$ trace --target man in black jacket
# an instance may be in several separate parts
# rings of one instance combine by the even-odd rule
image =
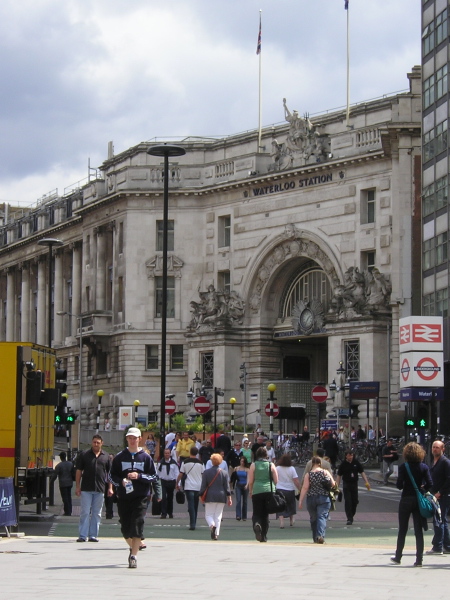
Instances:
[[[433,442],[432,447],[433,462],[430,468],[431,475],[433,483],[431,491],[438,499],[441,511],[441,519],[440,523],[434,516],[434,536],[432,542],[432,549],[426,552],[428,554],[450,554],[450,538],[447,517],[450,506],[450,461],[444,456],[444,443],[438,440]]]
[[[353,521],[359,501],[358,496],[358,474],[360,474],[364,480],[367,490],[370,491],[370,485],[366,475],[362,466],[357,459],[356,460],[354,450],[348,449],[345,454],[345,460],[340,464],[337,475],[336,482],[338,487],[339,487],[341,479],[343,480],[343,490],[345,505],[345,510],[347,518],[347,525],[353,524]]]

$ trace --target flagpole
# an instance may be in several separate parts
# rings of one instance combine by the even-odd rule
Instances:
[[[350,111],[350,50],[349,27],[349,2],[346,2],[345,6],[347,14],[347,67],[346,65],[347,71],[347,95],[346,118],[346,125],[348,129],[350,127],[349,123]]]
[[[258,127],[258,145],[257,152],[260,153],[262,148],[261,144],[262,132],[262,63],[261,40],[261,29],[262,13],[262,9],[260,9],[260,17],[259,32],[257,49],[257,53],[259,56],[259,94]]]

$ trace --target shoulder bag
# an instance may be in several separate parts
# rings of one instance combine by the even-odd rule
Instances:
[[[203,493],[200,497],[200,501],[201,501],[203,505],[206,501],[207,495],[208,490],[218,476],[220,467],[218,467],[217,471],[214,477],[208,485]]]
[[[433,504],[427,496],[420,491],[412,474],[408,463],[405,461],[405,467],[407,471],[411,481],[416,493],[419,509],[421,516],[425,518],[430,518],[434,515],[435,509]]]
[[[275,489],[275,492],[273,489],[273,479],[271,467],[271,463],[269,461],[269,472],[271,488],[270,496],[267,497],[266,504],[266,509],[269,514],[280,513],[284,512],[286,508],[286,500],[284,494],[280,491]]]

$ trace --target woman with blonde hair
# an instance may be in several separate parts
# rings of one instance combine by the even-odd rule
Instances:
[[[200,492],[200,498],[206,492],[205,509],[205,518],[210,530],[212,540],[217,540],[219,536],[223,511],[226,503],[231,507],[232,501],[227,472],[220,468],[223,458],[220,453],[213,453],[210,458],[212,466],[204,471],[202,475],[202,482]]]
[[[415,489],[411,479],[413,478],[418,488],[424,491],[428,491],[432,486],[432,480],[428,466],[423,461],[425,454],[425,450],[418,444],[414,442],[407,443],[403,450],[403,455],[405,462],[400,466],[398,471],[397,488],[402,491],[398,511],[399,528],[398,533],[396,552],[391,558],[391,563],[400,566],[410,517],[413,516],[414,531],[416,542],[416,559],[414,565],[416,567],[422,567],[422,563],[424,547],[423,529],[427,530],[428,528],[426,519],[420,515],[419,507]],[[408,474],[407,464],[409,468]]]

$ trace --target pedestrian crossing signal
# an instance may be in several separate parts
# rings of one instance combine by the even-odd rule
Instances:
[[[415,427],[416,423],[414,418],[407,418],[405,423],[406,427]]]

